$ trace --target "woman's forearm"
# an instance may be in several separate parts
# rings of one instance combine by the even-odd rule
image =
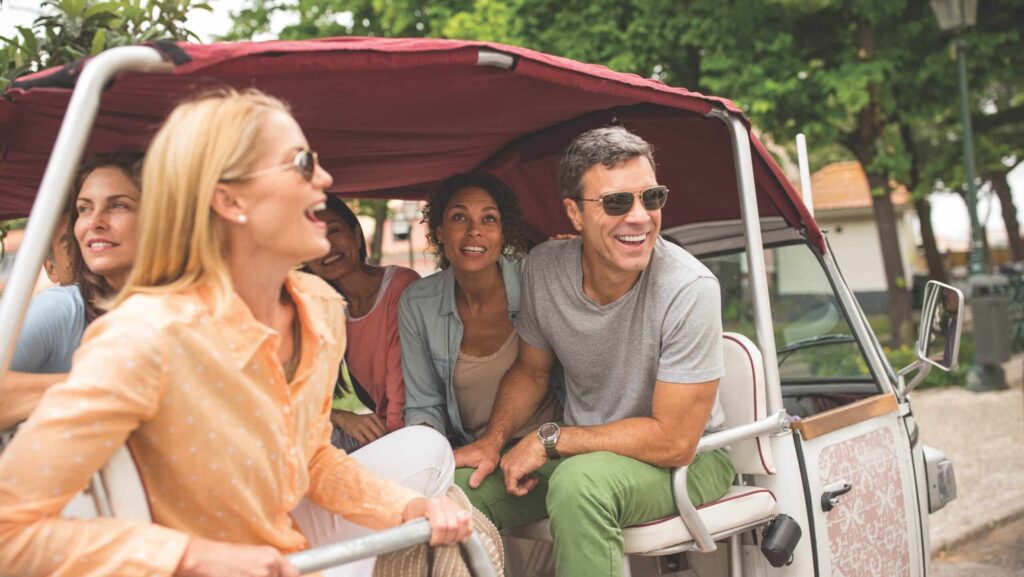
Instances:
[[[0,406],[0,429],[6,429],[28,418],[39,402],[45,392],[50,386],[63,381],[67,378],[67,373],[52,373],[42,374],[15,372],[8,372],[0,384],[0,396],[4,401]]]

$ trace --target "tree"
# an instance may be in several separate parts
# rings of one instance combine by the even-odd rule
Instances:
[[[759,0],[740,3],[711,0],[441,0],[330,0],[324,13],[305,7],[312,0],[299,0],[300,25],[285,29],[284,37],[296,30],[310,33],[318,22],[338,22],[346,12],[352,13],[346,24],[327,26],[331,33],[395,36],[429,36],[502,41],[660,79],[674,85],[730,96],[777,143],[789,143],[801,131],[835,158],[836,143],[864,166],[871,188],[888,290],[893,344],[901,344],[910,316],[910,298],[896,234],[896,214],[891,199],[892,183],[905,183],[915,194],[915,207],[927,214],[927,197],[937,181],[956,183],[955,170],[963,162],[947,160],[959,150],[953,130],[958,108],[956,76],[948,58],[948,44],[926,2],[903,0]],[[977,55],[971,62],[971,76],[979,135],[1024,121],[1024,103],[1020,92],[1021,48],[1019,22],[1024,20],[1020,0],[986,0],[978,26],[968,35]],[[924,248],[934,275],[945,276],[928,221]],[[268,22],[266,4],[250,0],[250,30],[264,30]],[[271,5],[271,10],[291,10],[280,2]]]
[[[14,79],[24,74],[78,60],[113,47],[136,44],[158,39],[198,40],[197,36],[185,27],[186,15],[193,10],[210,10],[210,6],[204,1],[186,0],[119,0],[99,2],[88,0],[45,0],[41,3],[44,13],[29,27],[17,27],[18,35],[12,38],[0,37],[4,44],[0,49],[0,91]]]

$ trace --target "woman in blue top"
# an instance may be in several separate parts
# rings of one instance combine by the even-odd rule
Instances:
[[[0,395],[4,400],[0,413],[0,428],[6,428],[28,417],[48,387],[63,380],[70,368],[72,355],[78,347],[86,326],[103,312],[98,305],[115,294],[124,284],[135,258],[137,210],[140,199],[138,177],[142,157],[134,154],[95,155],[80,168],[75,181],[75,189],[70,203],[66,237],[73,240],[66,244],[75,285],[50,287],[34,297],[28,309],[7,376],[0,385]]]
[[[425,212],[429,240],[435,248],[441,272],[414,282],[403,292],[399,308],[401,353],[406,389],[405,421],[407,425],[425,424],[445,433],[456,447],[472,442],[484,433],[501,379],[518,356],[518,337],[513,323],[519,309],[519,279],[527,242],[521,228],[521,210],[514,192],[498,178],[485,174],[462,174],[449,179],[431,194]],[[522,429],[521,435],[561,416],[561,407],[552,393]]]

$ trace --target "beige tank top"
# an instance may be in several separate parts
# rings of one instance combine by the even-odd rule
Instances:
[[[478,439],[486,429],[501,380],[518,356],[518,335],[514,329],[496,353],[482,357],[476,357],[460,351],[457,358],[453,378],[453,386],[457,404],[464,429]],[[541,424],[561,418],[561,409],[553,393],[549,391],[548,395],[525,425],[515,434],[517,438],[534,432]]]

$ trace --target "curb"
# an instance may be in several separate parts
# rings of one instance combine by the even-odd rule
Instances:
[[[1024,504],[1021,505],[1002,514],[967,527],[957,535],[930,542],[930,557],[934,559],[944,551],[952,549],[964,544],[997,527],[1014,521],[1024,516]]]

